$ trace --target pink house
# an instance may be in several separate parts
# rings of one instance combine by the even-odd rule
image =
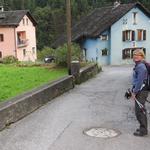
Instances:
[[[12,55],[16,57],[20,61],[34,61],[37,59],[36,40],[36,32],[35,28],[37,24],[33,17],[31,15],[28,10],[24,10],[8,11],[3,11],[3,9],[1,9],[0,14],[0,58],[3,58],[7,56]]]

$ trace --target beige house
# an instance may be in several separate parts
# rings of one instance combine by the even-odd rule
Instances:
[[[0,12],[0,58],[3,58],[7,56],[12,55],[16,57],[20,61],[34,61],[37,59],[36,40],[36,33],[35,28],[37,24],[33,17],[31,15],[28,10],[24,10],[8,11],[3,11],[3,9],[1,9]]]

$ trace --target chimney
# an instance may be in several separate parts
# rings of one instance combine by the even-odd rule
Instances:
[[[120,1],[115,1],[114,4],[114,8],[118,7],[120,5]]]
[[[3,12],[4,11],[4,7],[2,6],[0,6],[0,12]]]

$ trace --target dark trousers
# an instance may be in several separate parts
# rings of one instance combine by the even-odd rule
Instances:
[[[138,121],[140,125],[140,129],[139,127],[141,133],[147,133],[148,132],[147,127],[148,126],[147,123],[147,117],[145,105],[146,100],[148,96],[148,92],[147,91],[143,91],[139,92],[136,96],[136,99],[144,106],[145,110],[145,115],[135,100],[135,114]]]

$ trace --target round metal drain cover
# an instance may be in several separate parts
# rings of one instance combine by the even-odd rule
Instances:
[[[101,128],[92,128],[83,132],[85,133],[85,134],[92,137],[106,138],[110,138],[118,136],[120,133],[120,132],[113,129]]]

